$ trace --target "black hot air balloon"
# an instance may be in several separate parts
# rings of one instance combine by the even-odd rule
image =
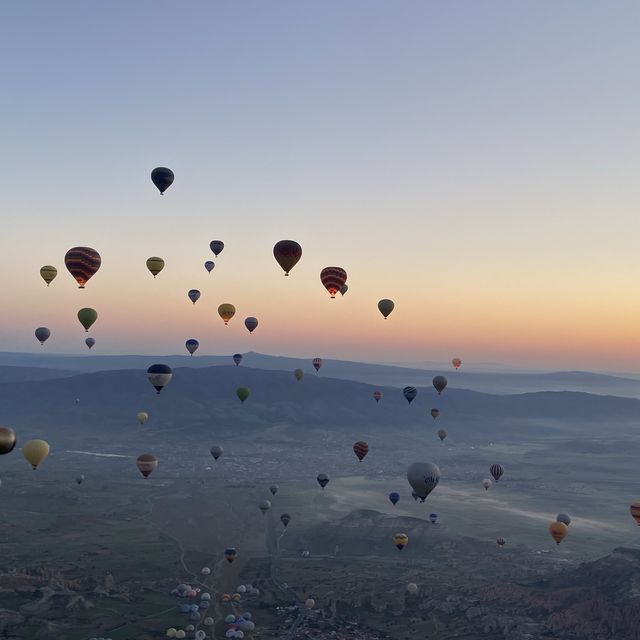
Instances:
[[[151,173],[151,179],[153,183],[158,189],[163,196],[165,191],[172,185],[175,177],[173,171],[165,167],[156,167]]]

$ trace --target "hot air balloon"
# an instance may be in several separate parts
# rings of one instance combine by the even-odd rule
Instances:
[[[564,513],[561,513],[557,515],[556,520],[558,522],[564,523],[567,527],[571,524],[571,520],[570,516]]]
[[[47,285],[48,287],[53,280],[54,280],[57,275],[57,270],[55,266],[49,265],[45,265],[40,268],[40,275]]]
[[[85,328],[85,332],[88,332],[89,328],[94,324],[97,319],[98,315],[94,309],[90,308],[83,308],[78,311],[77,316],[80,323]]]
[[[211,573],[211,569],[208,567],[203,567],[201,570],[201,574],[204,575],[210,575]]]
[[[185,342],[185,346],[187,350],[190,354],[192,356],[198,348],[199,344],[198,340],[194,339],[189,339]]]
[[[442,391],[446,388],[448,380],[443,376],[435,376],[433,379],[433,385],[439,396]]]
[[[394,309],[395,305],[393,301],[388,299],[383,299],[378,302],[378,308],[380,312],[386,320],[391,313]]]
[[[323,363],[322,359],[318,357],[317,357],[312,360],[312,364],[317,373],[320,369],[322,367]]]
[[[146,478],[157,468],[158,464],[158,460],[154,455],[149,453],[145,453],[138,456],[137,461],[137,467],[141,474]]]
[[[498,464],[492,464],[490,468],[490,473],[497,483],[504,473],[504,468],[502,465]]]
[[[273,254],[278,263],[285,272],[285,276],[289,276],[289,271],[298,263],[302,255],[302,247],[297,242],[290,240],[281,240],[274,245]]]
[[[340,288],[339,291],[342,297],[343,296],[344,296],[348,290],[348,286],[345,282]]]
[[[363,441],[357,441],[353,446],[353,451],[358,458],[361,462],[367,454],[369,450],[368,444]]]
[[[215,460],[218,460],[219,458],[223,453],[223,448],[217,445],[215,445],[211,447],[210,451]]]
[[[460,367],[462,363],[462,361],[460,358],[456,357],[452,359],[452,364],[454,368],[454,369],[458,370]]]
[[[446,430],[442,429],[440,429],[437,433],[438,436],[441,441],[444,441],[447,436],[447,434]]]
[[[269,487],[271,494],[275,496],[279,489],[279,485],[275,484],[274,484]]]
[[[258,322],[257,318],[253,317],[247,317],[244,322],[245,326],[250,333],[252,333],[257,327],[259,323]]]
[[[98,252],[94,249],[87,247],[75,247],[67,251],[65,258],[65,265],[67,269],[77,282],[80,288],[84,288],[89,279],[97,272],[101,264],[101,258]]]
[[[482,480],[482,484],[485,489],[486,490],[487,490],[492,486],[492,482],[491,479],[487,478],[486,478]]]
[[[95,345],[96,341],[93,337],[89,337],[85,339],[85,343],[88,348],[90,349]]]
[[[497,545],[501,548],[506,545],[506,541],[505,538],[501,537],[496,540]]]
[[[210,242],[210,248],[216,257],[222,252],[224,248],[224,244],[222,241],[218,240],[214,240]]]
[[[430,513],[429,516],[430,521],[432,524],[436,524],[437,523],[438,515],[437,513]]]
[[[139,412],[137,415],[137,419],[139,422],[139,424],[143,425],[148,419],[149,418],[148,413],[144,412]]]
[[[46,327],[38,327],[35,331],[35,336],[42,346],[45,341],[49,338],[51,334],[50,330]]]
[[[215,266],[215,263],[212,261],[205,261],[204,266],[208,273],[211,273]]]
[[[631,515],[639,526],[640,526],[640,502],[635,502],[630,505],[629,510]]]
[[[4,455],[9,453],[15,448],[16,442],[16,435],[13,429],[6,427],[0,427],[0,455]]]
[[[393,541],[397,549],[401,551],[408,543],[408,536],[403,533],[396,533],[393,537]]]
[[[233,360],[237,367],[239,365],[243,358],[243,355],[239,353],[237,353],[232,356],[232,357]]]
[[[395,492],[391,492],[389,495],[389,499],[394,506],[397,504],[400,499],[400,497],[399,493]]]
[[[287,513],[283,513],[280,517],[280,519],[285,528],[287,527],[291,520],[291,516]]]
[[[82,473],[75,478],[76,483],[79,485],[84,481],[85,477]]]
[[[163,259],[159,257],[151,257],[147,259],[146,264],[147,268],[153,276],[154,278],[164,269],[165,263]]]
[[[152,170],[151,175],[151,179],[153,183],[158,189],[161,195],[172,185],[175,177],[173,171],[165,167],[157,167]]]
[[[22,453],[24,457],[32,466],[34,470],[46,459],[49,454],[50,450],[49,444],[45,440],[35,439],[36,440],[31,440],[25,443],[22,448]]]
[[[327,474],[323,473],[319,473],[317,477],[317,481],[323,490],[327,484],[328,484],[330,480]]]
[[[298,382],[302,380],[304,375],[304,373],[302,369],[299,368],[294,370],[294,376]]]
[[[148,368],[147,372],[148,380],[156,390],[159,395],[161,391],[171,380],[173,375],[172,370],[168,365],[162,364],[154,364]]]
[[[315,605],[315,600],[311,598],[309,598],[305,600],[305,607],[309,610],[313,609]]]
[[[229,320],[235,315],[236,310],[233,304],[227,303],[222,303],[218,308],[218,312],[220,316],[223,320],[225,325],[228,325]]]
[[[437,408],[433,408],[430,412],[431,415],[434,420],[439,416],[440,412]]]
[[[423,502],[427,497],[438,485],[440,478],[440,471],[437,465],[432,463],[416,462],[411,465],[407,472],[407,478],[412,488],[416,493],[417,497]]]
[[[565,523],[556,521],[551,523],[549,527],[549,532],[552,537],[558,546],[566,536],[568,532],[568,528]]]
[[[377,403],[382,399],[383,395],[381,391],[377,390],[373,392],[373,396],[376,402]]]
[[[418,589],[418,587],[416,583],[409,583],[407,586],[407,590],[410,594],[414,594],[417,593]]]
[[[403,388],[403,394],[405,398],[408,402],[409,404],[416,398],[417,394],[417,390],[415,387],[411,386],[407,386]]]
[[[201,296],[201,292],[196,289],[192,289],[188,291],[188,297],[192,302],[194,305]]]
[[[341,286],[344,285],[347,279],[347,274],[345,270],[339,267],[325,267],[320,274],[320,278],[323,285],[329,293],[331,298],[335,298],[336,293],[339,291]]]
[[[244,387],[239,387],[236,391],[237,398],[238,397],[241,401],[241,403],[244,403],[247,398],[248,398],[250,394],[250,390],[248,388]]]
[[[265,499],[266,500],[262,500],[259,504],[259,508],[263,514],[264,516],[271,507],[271,503],[270,501]]]
[[[228,562],[231,563],[236,559],[237,555],[237,550],[233,547],[227,547],[224,552],[224,555]]]

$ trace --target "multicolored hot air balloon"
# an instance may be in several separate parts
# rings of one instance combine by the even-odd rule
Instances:
[[[570,516],[564,513],[559,513],[556,518],[556,522],[561,522],[568,526],[570,525],[571,521],[571,520]]]
[[[53,280],[54,280],[57,275],[57,268],[51,265],[45,265],[40,268],[40,275],[47,285],[48,287]]]
[[[146,478],[157,468],[158,464],[158,460],[154,455],[149,453],[139,455],[136,462],[138,469],[142,475]]]
[[[35,331],[35,336],[42,346],[45,341],[49,338],[51,334],[50,330],[46,327],[38,327]]]
[[[233,360],[237,367],[239,365],[243,358],[243,355],[239,353],[237,353],[232,356],[232,357]]]
[[[439,482],[441,474],[438,466],[432,463],[416,462],[411,465],[407,472],[407,478],[412,488],[416,493],[417,497],[423,502],[428,496],[437,486]]]
[[[357,441],[353,446],[353,450],[359,461],[362,461],[367,454],[368,454],[369,448],[367,443],[363,441]]]
[[[89,279],[97,272],[101,265],[101,258],[98,252],[94,249],[87,247],[73,247],[65,254],[65,265],[67,269],[77,282],[80,288],[84,288]]]
[[[373,396],[376,402],[377,403],[382,399],[383,395],[381,391],[377,390],[373,392]]]
[[[497,464],[492,464],[490,467],[490,473],[497,483],[504,473],[504,467],[500,464],[495,463]]]
[[[217,445],[215,445],[211,447],[210,452],[212,456],[213,456],[215,460],[218,460],[219,458],[223,453],[223,448]]]
[[[141,425],[145,424],[149,417],[148,413],[144,412],[139,412],[136,417],[140,425]]]
[[[440,413],[440,412],[437,408],[433,408],[430,412],[431,415],[434,420],[437,419]]]
[[[394,309],[395,305],[393,301],[388,299],[383,299],[378,302],[378,309],[385,319],[389,316]]]
[[[407,386],[403,388],[403,394],[405,398],[408,402],[409,404],[415,399],[417,395],[417,391],[416,387],[411,386]]]
[[[223,242],[219,240],[214,240],[210,242],[210,248],[216,257],[223,251],[224,247],[224,242]]]
[[[568,528],[565,523],[556,521],[551,523],[549,527],[549,532],[551,536],[555,541],[558,546],[568,533]]]
[[[201,292],[196,289],[192,289],[188,291],[187,295],[194,305],[201,296]]]
[[[640,526],[640,502],[635,502],[630,505],[629,510],[631,515],[639,526]]]
[[[257,328],[259,323],[257,318],[253,317],[247,317],[244,322],[246,329],[251,333]]]
[[[390,501],[394,506],[399,502],[400,498],[400,497],[399,493],[395,492],[391,492],[388,497]]]
[[[442,429],[439,429],[437,433],[438,436],[441,441],[444,441],[447,436],[447,434],[446,430]]]
[[[192,356],[199,347],[199,341],[195,339],[189,339],[185,342],[185,346],[187,350],[190,354]]]
[[[312,364],[317,373],[320,369],[322,367],[323,363],[322,359],[318,357],[317,357],[312,360]]]
[[[328,475],[324,473],[320,473],[317,477],[317,481],[323,490],[327,484],[328,484],[330,480]]]
[[[215,266],[215,263],[212,261],[205,261],[204,266],[208,273],[211,273]]]
[[[298,382],[302,380],[304,376],[304,373],[302,369],[299,368],[294,370],[294,376]]]
[[[93,337],[89,337],[85,339],[85,343],[88,348],[91,349],[95,345],[96,341]]]
[[[452,359],[452,364],[454,368],[454,369],[458,370],[462,364],[462,360],[460,358],[456,357]]]
[[[247,398],[248,398],[250,394],[250,390],[246,387],[239,387],[236,391],[237,398],[238,397],[241,401],[241,403],[244,403]]]
[[[283,513],[280,517],[280,519],[285,528],[287,527],[291,520],[291,516],[287,513]]]
[[[0,427],[0,455],[4,455],[10,453],[15,447],[17,440],[15,432],[13,429],[6,427]]]
[[[396,533],[393,537],[393,543],[400,552],[407,545],[409,540],[408,536],[404,533]]]
[[[487,478],[486,478],[482,480],[482,484],[485,489],[486,490],[487,490],[492,486],[492,482],[491,479]]]
[[[162,364],[154,364],[148,368],[147,373],[149,381],[156,390],[159,395],[161,391],[171,380],[173,375],[172,369],[168,365]]]
[[[228,562],[231,563],[236,559],[237,555],[237,550],[233,547],[227,547],[224,552],[224,555]]]
[[[28,441],[24,444],[21,450],[24,457],[32,466],[34,470],[48,457],[50,450],[50,446],[46,441],[38,439]]]
[[[339,291],[341,286],[344,285],[347,279],[347,274],[345,270],[339,267],[325,267],[320,274],[320,278],[323,285],[329,293],[331,298],[335,298],[336,293]]]
[[[446,387],[448,382],[445,376],[435,376],[432,382],[439,396]]]
[[[79,321],[84,328],[87,333],[89,328],[94,324],[98,317],[97,310],[90,308],[83,308],[78,311],[77,316]]]
[[[277,262],[285,272],[285,276],[289,276],[289,271],[298,263],[302,255],[302,247],[296,242],[292,240],[281,240],[274,245],[273,254]]]
[[[225,325],[228,325],[229,320],[235,315],[236,311],[234,305],[228,303],[224,303],[218,306],[218,312],[219,316],[223,319]]]
[[[162,258],[153,256],[147,259],[146,264],[147,268],[154,278],[162,271],[165,265],[165,261]]]
[[[153,183],[158,189],[161,195],[171,186],[175,178],[173,171],[165,167],[157,167],[152,170],[151,175],[151,179]]]

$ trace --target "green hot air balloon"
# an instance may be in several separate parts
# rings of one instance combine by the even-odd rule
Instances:
[[[237,397],[241,400],[243,404],[247,398],[248,398],[250,394],[250,390],[248,388],[244,387],[239,387],[236,392]]]
[[[378,308],[380,312],[386,320],[391,313],[394,309],[395,305],[393,301],[388,299],[383,299],[378,302]]]
[[[79,310],[77,315],[78,319],[84,328],[87,333],[89,329],[94,323],[97,319],[98,315],[94,309],[90,308],[83,308]]]

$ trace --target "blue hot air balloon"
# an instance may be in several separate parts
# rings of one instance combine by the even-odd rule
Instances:
[[[416,398],[417,394],[417,390],[415,387],[411,386],[407,386],[403,388],[403,394],[407,401],[410,403]]]
[[[394,506],[397,504],[400,499],[400,497],[399,493],[395,492],[391,492],[389,495],[389,499]]]
[[[429,518],[432,524],[436,524],[438,518],[438,514],[436,513],[430,513],[429,516]]]
[[[210,273],[214,269],[215,265],[216,264],[212,261],[206,261],[204,264],[205,269]]]

